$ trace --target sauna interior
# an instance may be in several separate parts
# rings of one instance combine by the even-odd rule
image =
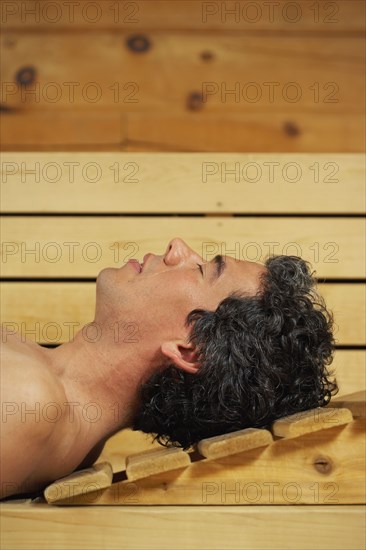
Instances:
[[[361,0],[232,1],[168,0],[1,1],[1,8],[1,323],[11,332],[52,351],[94,320],[96,279],[103,268],[124,266],[133,257],[141,262],[146,254],[162,255],[171,239],[180,238],[206,262],[218,254],[244,261],[264,263],[270,254],[300,256],[311,264],[320,292],[335,317],[334,369],[339,391],[326,407],[278,420],[266,429],[239,430],[202,440],[187,451],[162,447],[151,435],[127,427],[110,436],[92,465],[81,469],[35,492],[19,491],[0,501],[1,549],[10,550],[365,550],[365,333],[365,3]],[[30,411],[31,404],[5,395],[2,412],[2,428],[10,415]],[[136,345],[134,324],[124,321],[122,339]],[[99,409],[88,408],[92,419]],[[27,453],[27,444],[16,452]]]

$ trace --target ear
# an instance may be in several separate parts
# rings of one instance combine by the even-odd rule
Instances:
[[[162,353],[172,361],[176,367],[180,368],[191,374],[196,374],[200,366],[199,362],[197,360],[196,353],[193,343],[188,344],[183,341],[170,341],[162,343],[161,349]]]

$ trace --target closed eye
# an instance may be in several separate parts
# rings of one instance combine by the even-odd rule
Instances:
[[[197,264],[199,268],[202,275],[203,277],[203,270],[201,265],[199,264]]]

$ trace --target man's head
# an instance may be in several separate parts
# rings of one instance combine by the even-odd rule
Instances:
[[[326,404],[337,390],[336,382],[331,380],[327,367],[332,363],[334,349],[333,318],[315,289],[316,282],[309,270],[308,263],[296,256],[270,256],[263,265],[250,262],[242,262],[225,256],[226,270],[217,278],[220,259],[203,265],[203,280],[198,265],[203,260],[178,239],[173,239],[162,261],[165,267],[154,258],[137,277],[148,276],[150,266],[152,279],[145,285],[136,283],[134,289],[144,289],[142,298],[147,314],[152,304],[156,311],[157,324],[153,327],[158,331],[162,321],[161,351],[164,357],[159,368],[140,386],[141,405],[131,428],[154,434],[159,443],[180,446],[186,449],[201,439],[249,427],[265,427],[277,418]],[[182,332],[182,315],[186,315],[184,326],[187,332]]]
[[[260,275],[266,271],[263,265],[247,261],[240,261],[228,256],[218,256],[207,262],[181,239],[175,238],[169,242],[165,254],[161,256],[152,254],[145,255],[142,271],[137,261],[132,260],[119,269],[113,268],[104,269],[99,275],[97,281],[96,322],[103,328],[124,324],[138,328],[136,352],[142,354],[145,360],[151,361],[150,370],[173,363],[179,368],[190,374],[196,373],[200,365],[195,359],[194,347],[189,341],[191,327],[187,326],[186,320],[189,313],[196,308],[214,311],[222,300],[233,292],[238,291],[252,295],[259,289]]]

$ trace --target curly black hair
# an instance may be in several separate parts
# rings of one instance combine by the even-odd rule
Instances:
[[[267,427],[277,418],[325,405],[338,390],[336,380],[331,380],[332,373],[326,368],[332,363],[335,346],[333,335],[333,314],[327,309],[323,298],[315,291],[316,280],[310,272],[309,263],[296,256],[277,255],[267,258],[258,291],[254,296],[236,290],[223,300],[214,312],[195,308],[186,318],[186,327],[192,325],[189,341],[195,344],[200,366],[196,374],[190,374],[172,364],[156,372],[140,386],[141,405],[131,424],[132,429],[154,434],[154,439],[164,446],[182,447],[185,451],[202,439],[250,427]]]

